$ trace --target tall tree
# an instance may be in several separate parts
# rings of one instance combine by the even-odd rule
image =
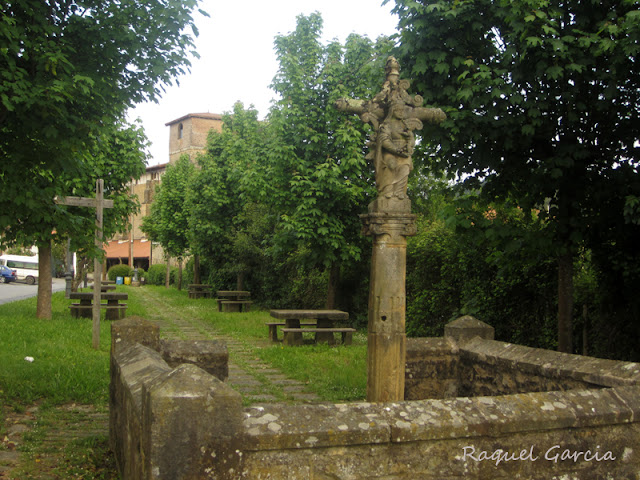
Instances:
[[[157,187],[150,215],[143,218],[142,231],[148,234],[151,239],[161,244],[167,257],[177,258],[182,266],[182,260],[190,250],[189,221],[190,213],[187,206],[187,193],[195,172],[195,168],[188,155],[182,155],[175,164],[168,165],[162,179],[162,184]],[[180,280],[177,287],[181,288]]]
[[[105,210],[103,226],[103,238],[107,238],[127,227],[127,217],[139,207],[137,200],[131,196],[129,185],[132,178],[139,178],[144,172],[146,156],[144,152],[146,138],[141,126],[118,124],[110,133],[106,129],[85,156],[82,168],[62,172],[53,179],[51,171],[41,164],[24,170],[25,178],[31,179],[31,189],[35,186],[42,190],[42,195],[51,199],[43,204],[33,195],[25,194],[26,202],[24,210],[14,212],[10,223],[4,230],[0,243],[6,245],[38,245],[40,257],[46,263],[51,253],[51,241],[61,242],[71,238],[73,250],[87,252],[92,256],[102,255],[94,248],[96,210],[84,207],[70,207],[53,204],[53,199],[56,195],[67,196],[94,197],[96,180],[102,178],[105,184],[105,196],[114,200],[114,208]],[[50,262],[40,266],[38,289],[38,318],[49,318],[51,314],[51,275]]]
[[[640,161],[640,71],[637,67],[637,55],[640,48],[640,17],[637,0],[552,2],[547,0],[506,0],[426,1],[396,0],[394,11],[400,17],[400,56],[410,78],[415,79],[415,90],[422,93],[429,104],[448,105],[448,120],[439,126],[425,125],[424,135],[430,142],[431,166],[465,178],[465,188],[482,186],[482,194],[489,199],[511,199],[524,209],[539,209],[547,227],[547,251],[558,261],[558,350],[572,352],[572,261],[581,245],[596,248],[616,237],[632,238],[639,230],[624,219],[625,201],[638,195],[638,168]]]
[[[275,48],[280,66],[271,86],[281,99],[272,108],[269,118],[279,138],[270,158],[269,176],[273,188],[270,197],[281,213],[281,228],[277,240],[291,249],[301,245],[307,247],[309,265],[330,268],[327,308],[333,306],[341,263],[356,260],[360,257],[362,241],[358,214],[365,212],[373,191],[372,168],[365,160],[364,145],[367,128],[356,119],[343,115],[332,106],[339,97],[372,98],[384,79],[384,62],[391,45],[385,37],[375,42],[357,35],[350,35],[344,46],[335,41],[325,46],[320,41],[323,22],[319,13],[313,13],[307,17],[299,15],[295,31],[276,37]]]
[[[121,1],[95,0],[44,2],[40,0],[3,1],[0,20],[0,109],[0,200],[5,206],[0,217],[0,229],[10,243],[18,238],[9,236],[8,231],[28,230],[27,236],[45,248],[50,239],[54,196],[70,194],[64,178],[75,177],[84,179],[91,174],[92,162],[105,137],[113,136],[127,108],[142,101],[157,100],[164,87],[189,67],[189,54],[193,54],[193,36],[184,30],[190,28],[197,36],[191,16],[198,0],[176,2],[127,0]],[[38,225],[43,230],[39,236],[34,233]],[[46,222],[40,221],[48,211]],[[64,230],[58,224],[55,230]]]
[[[188,202],[190,211],[189,228],[194,251],[204,256],[219,270],[235,275],[237,289],[243,290],[243,279],[251,262],[251,248],[247,243],[247,221],[252,217],[242,213],[260,196],[265,193],[269,179],[265,177],[261,161],[267,154],[269,142],[268,125],[258,120],[258,113],[252,106],[246,109],[242,103],[236,102],[232,113],[224,113],[222,132],[210,131],[206,154],[198,159],[199,168],[189,191]]]

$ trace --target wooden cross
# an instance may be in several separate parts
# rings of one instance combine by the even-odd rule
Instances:
[[[96,226],[95,245],[98,249],[102,249],[103,245],[102,237],[103,217],[103,208],[113,208],[114,204],[113,200],[104,199],[104,180],[99,178],[96,182],[96,198],[78,197],[70,197],[54,198],[55,203],[63,205],[96,208]],[[100,339],[100,315],[102,263],[97,257],[94,260],[94,290],[92,312],[92,344],[94,349],[99,349]]]

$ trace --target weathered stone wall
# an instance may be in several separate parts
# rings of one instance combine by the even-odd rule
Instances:
[[[432,480],[487,479],[639,480],[640,476],[640,365],[571,356],[520,347],[473,335],[410,341],[408,347],[407,377],[415,390],[443,398],[374,404],[365,403],[305,405],[268,404],[242,408],[240,395],[218,379],[194,365],[182,365],[172,370],[155,350],[128,342],[121,334],[112,355],[111,406],[111,439],[123,479],[307,479],[311,480],[418,479]],[[492,374],[500,396],[444,398],[465,391],[490,389]],[[548,384],[560,390],[516,393],[528,385],[541,389]]]
[[[449,325],[445,331],[445,339],[429,338],[409,339],[407,347],[405,400],[478,396],[490,396],[549,391],[563,391],[575,389],[587,389],[639,384],[640,368],[638,364],[573,355],[501,342],[493,341],[493,329],[470,317],[466,317]],[[480,336],[472,336],[455,327],[461,325],[472,325],[472,331]]]
[[[460,389],[460,363],[459,348],[452,340],[445,338],[409,338],[407,342],[405,380],[405,400],[417,400],[435,398],[456,398]]]
[[[142,390],[167,375],[171,370],[158,353],[140,344],[127,342],[119,345],[111,356],[110,411],[110,444],[115,456],[119,470],[123,478],[128,479],[150,478],[143,475],[144,459],[142,449],[143,438],[142,397]]]
[[[282,406],[274,405],[245,409],[244,432],[246,439],[239,475],[219,478],[322,479],[419,479],[423,480],[496,479],[637,479],[640,474],[640,425],[636,421],[640,412],[639,387],[625,387],[614,391],[609,389],[569,392],[545,392],[497,397],[464,398],[377,404]]]
[[[199,340],[195,341],[175,340],[166,340],[164,339],[160,341],[159,351],[170,367],[174,368],[182,364],[191,364],[196,365],[223,382],[228,376],[228,351],[225,343],[214,340]]]

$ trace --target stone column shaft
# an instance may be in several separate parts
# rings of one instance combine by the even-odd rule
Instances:
[[[368,367],[367,400],[373,402],[389,402],[404,400],[404,385],[406,354],[405,311],[406,253],[406,236],[415,235],[415,215],[410,214],[410,201],[406,200],[409,206],[404,212],[378,212],[374,201],[368,215],[362,215],[364,226],[364,233],[373,237],[373,245],[368,316]]]

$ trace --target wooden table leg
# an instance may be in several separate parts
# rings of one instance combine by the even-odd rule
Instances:
[[[277,325],[268,325],[269,333],[269,338],[271,342],[276,343],[278,342],[277,327]]]
[[[286,345],[295,346],[303,344],[303,340],[302,333],[296,333],[283,333],[283,343]],[[285,328],[300,328],[300,319],[285,319]]]
[[[79,317],[88,318],[92,318],[93,315],[92,310],[92,302],[91,300],[87,300],[81,299],[80,302],[81,307],[78,310],[78,315]]]
[[[119,319],[118,314],[119,316],[118,310],[114,309],[114,310],[107,308],[105,316],[106,321],[107,320],[117,320]],[[116,306],[118,302],[116,301],[111,300],[107,300],[107,307],[113,306],[115,304]]]
[[[333,332],[316,332],[316,343],[322,343],[326,342],[330,345],[335,345],[335,340]],[[317,319],[317,328],[332,328],[333,324],[333,321],[326,319]]]

